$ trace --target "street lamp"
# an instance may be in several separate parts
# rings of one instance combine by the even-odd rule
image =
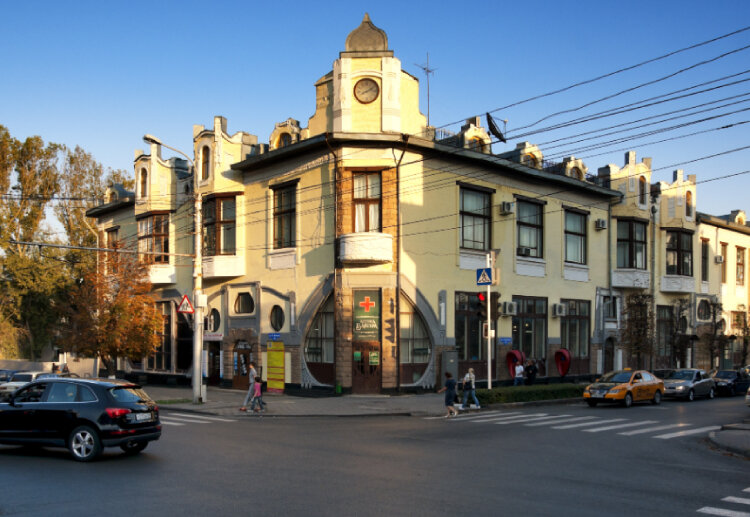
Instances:
[[[193,374],[192,378],[193,398],[193,404],[199,404],[205,401],[205,395],[202,391],[203,320],[203,308],[205,304],[205,297],[202,292],[202,197],[198,188],[197,171],[194,161],[184,152],[163,143],[157,138],[146,133],[143,137],[144,142],[162,146],[184,156],[190,164],[193,170],[195,203],[194,211],[195,227],[194,245],[193,292],[194,315],[193,328]]]

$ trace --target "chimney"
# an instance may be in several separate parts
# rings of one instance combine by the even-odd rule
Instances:
[[[636,152],[634,151],[628,151],[625,155],[625,165],[635,165],[636,159]]]

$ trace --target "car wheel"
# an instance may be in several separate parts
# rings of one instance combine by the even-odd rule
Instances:
[[[88,426],[80,426],[71,431],[68,441],[68,447],[71,454],[75,460],[84,462],[91,461],[98,457],[102,450],[100,438],[95,430]]]
[[[715,389],[712,387],[709,392],[708,394],[708,398],[710,399],[714,399],[715,397]]]
[[[652,404],[657,405],[659,405],[661,402],[662,396],[660,391],[658,389],[654,394],[654,396],[652,400]]]
[[[690,389],[687,396],[687,400],[690,401],[694,401],[695,398],[695,394],[693,389]]]
[[[587,400],[588,405],[591,407],[596,407],[598,402],[594,400]]]
[[[120,447],[126,455],[134,455],[139,453],[147,447],[148,442],[142,441],[139,442],[131,441],[120,445]]]
[[[625,396],[623,403],[624,407],[628,408],[632,406],[633,400],[632,394],[628,392]]]

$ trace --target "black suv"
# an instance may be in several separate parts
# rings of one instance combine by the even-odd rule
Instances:
[[[158,407],[138,385],[123,380],[62,378],[57,377],[39,379],[20,388],[6,402],[0,403],[0,444],[21,445],[36,445],[68,448],[73,458],[79,461],[90,461],[98,457],[104,447],[120,446],[126,454],[136,454],[143,450],[150,441],[159,439],[161,435]]]

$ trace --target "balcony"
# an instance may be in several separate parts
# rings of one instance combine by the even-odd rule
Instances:
[[[149,280],[152,285],[162,284],[176,284],[176,268],[174,265],[164,264],[151,264],[148,268]]]
[[[373,232],[363,232],[343,235],[340,238],[340,251],[339,259],[342,263],[351,264],[376,264],[389,263],[393,261],[393,236],[389,234]]]
[[[233,255],[217,255],[202,258],[202,275],[204,279],[220,278],[225,277],[236,277],[245,275],[245,262],[243,256]]]
[[[615,269],[612,273],[612,287],[621,288],[650,288],[650,274],[648,270],[632,269]]]
[[[661,280],[660,291],[667,293],[682,293],[687,294],[695,292],[695,280],[693,277],[672,275],[661,276]]]

